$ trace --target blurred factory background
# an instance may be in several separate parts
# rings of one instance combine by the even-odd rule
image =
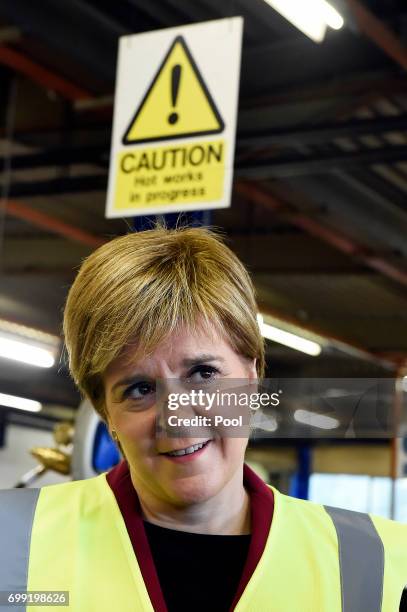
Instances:
[[[332,3],[344,17],[343,28],[328,29],[322,43],[311,40],[264,0],[147,0],[79,0],[31,2],[27,0],[2,0],[0,7],[0,152],[3,162],[0,215],[0,336],[7,340],[17,337],[49,349],[54,355],[53,367],[38,367],[0,355],[0,488],[15,486],[40,460],[28,452],[34,447],[57,447],[70,454],[72,435],[66,431],[54,440],[53,429],[62,422],[74,423],[81,400],[61,359],[61,324],[64,299],[83,257],[111,238],[141,227],[142,220],[104,218],[118,38],[123,35],[242,14],[245,22],[232,208],[207,213],[202,220],[224,229],[230,245],[251,271],[265,324],[315,342],[320,347],[313,355],[273,340],[267,340],[267,376],[286,378],[390,378],[399,381],[400,433],[403,427],[407,384],[407,54],[407,5],[401,0],[343,0]],[[286,491],[326,503],[407,520],[407,474],[398,468],[407,444],[389,439],[299,440],[256,437],[248,453],[249,460],[264,477]],[[61,466],[54,456],[54,470],[48,470],[33,486],[70,478],[68,462]],[[18,397],[35,403],[19,404]]]

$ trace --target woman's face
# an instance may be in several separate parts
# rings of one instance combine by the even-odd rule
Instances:
[[[157,430],[157,417],[162,406],[163,398],[155,393],[155,383],[158,379],[165,390],[164,399],[172,392],[179,391],[184,382],[202,388],[210,381],[229,379],[257,379],[255,360],[250,361],[236,353],[226,341],[214,330],[210,337],[199,328],[193,333],[185,329],[174,333],[149,356],[130,366],[126,364],[131,353],[131,347],[109,365],[104,377],[107,419],[110,429],[116,431],[131,471],[133,483],[139,492],[162,502],[183,506],[204,501],[216,495],[232,478],[242,466],[248,438],[227,436],[214,439],[210,431],[205,437],[191,437],[183,432],[181,437],[165,436]],[[201,450],[181,457],[175,457],[168,454],[209,440]]]

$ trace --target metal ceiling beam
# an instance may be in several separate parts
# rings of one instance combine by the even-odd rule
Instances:
[[[369,351],[362,347],[330,333],[326,331],[302,322],[292,317],[285,315],[281,316],[279,312],[275,310],[265,302],[259,301],[258,304],[260,312],[265,315],[268,315],[290,326],[295,326],[299,332],[302,330],[308,334],[314,335],[323,339],[338,349],[349,355],[362,360],[367,361],[388,369],[393,370],[397,368],[399,362],[395,362],[390,358],[384,358]]]
[[[407,80],[401,76],[394,75],[384,72],[362,71],[358,73],[351,73],[338,76],[331,76],[319,81],[294,85],[285,90],[277,90],[270,94],[261,95],[256,97],[251,95],[244,98],[239,105],[241,109],[246,109],[285,105],[295,103],[336,98],[341,99],[349,97],[362,96],[370,92],[381,92],[385,95],[407,92]]]
[[[209,21],[207,20],[218,18],[220,15],[212,12],[207,6],[203,7],[200,3],[196,1],[187,3],[180,3],[179,0],[166,0],[166,4],[170,6],[172,10],[176,11],[180,15],[182,14],[183,19],[187,19],[191,22]]]
[[[384,134],[399,131],[407,131],[407,114],[399,117],[384,118],[369,120],[354,120],[343,122],[330,122],[311,127],[303,126],[287,127],[250,133],[238,131],[237,140],[238,150],[249,148],[266,147],[276,145],[298,146],[298,144],[315,144],[332,140],[341,137],[348,137],[353,138],[366,134]],[[92,134],[100,130],[100,135],[106,137],[106,145],[54,148],[50,148],[40,153],[14,156],[11,161],[13,169],[20,169],[47,166],[56,166],[69,164],[91,162],[97,159],[108,158],[109,152],[108,145],[109,129],[107,125],[80,126],[74,132],[82,133],[88,130]],[[59,135],[67,132],[62,129],[60,131],[54,130],[49,131]],[[389,152],[398,151],[401,147],[388,147]],[[346,159],[345,153],[341,155]],[[48,131],[44,131],[45,137]],[[354,160],[350,158],[352,165]]]
[[[353,202],[359,202],[359,213],[370,214],[369,230],[373,229],[374,224],[376,227],[376,236],[380,235],[386,239],[389,251],[398,252],[407,254],[405,235],[403,232],[407,227],[407,194],[404,194],[403,203],[401,199],[398,201],[393,200],[391,193],[385,192],[382,186],[380,190],[373,179],[370,183],[368,177],[373,173],[366,173],[365,178],[360,178],[357,172],[336,172],[335,179],[339,178],[345,190],[345,195],[350,192],[353,196]],[[397,233],[397,237],[386,232],[389,221],[393,224]],[[331,186],[335,189],[334,185]]]
[[[377,192],[367,184],[361,185],[359,181],[353,179],[353,173],[343,172],[339,170],[327,175],[293,177],[290,181],[274,181],[266,187],[278,198],[290,205],[297,211],[301,211],[322,223],[339,230],[380,255],[388,261],[392,261],[398,267],[403,268],[407,262],[407,244],[405,239],[407,228],[407,216],[405,210],[392,205],[388,198]]]
[[[261,205],[272,210],[278,214],[283,214],[285,220],[300,228],[324,242],[350,256],[354,257],[363,264],[379,272],[397,282],[403,285],[407,285],[407,270],[396,266],[371,250],[366,248],[347,236],[334,229],[325,226],[308,216],[295,210],[279,200],[265,188],[254,183],[243,181],[239,181],[235,186],[236,191],[251,201]]]
[[[398,162],[407,160],[407,146],[387,146],[382,148],[364,149],[353,152],[342,152],[311,156],[295,155],[256,160],[252,162],[244,161],[235,163],[237,174],[242,177],[266,178],[271,177],[284,177],[327,173],[338,168],[354,170],[356,166]],[[261,136],[238,136],[238,149],[262,147],[269,145],[289,145],[308,144],[346,134],[351,135],[352,125],[355,125],[355,135],[370,133],[375,129],[379,133],[400,129],[407,120],[403,119],[376,122],[366,121],[367,126],[363,126],[363,121],[348,124],[323,126],[319,129],[277,130]],[[11,167],[16,170],[44,167],[54,167],[86,163],[108,165],[109,152],[107,146],[98,145],[94,146],[63,148],[52,148],[41,153],[14,156],[11,160]],[[15,184],[12,188],[14,196],[31,193],[30,183],[22,185]],[[38,183],[41,196],[43,187]]]
[[[22,33],[20,29],[15,27],[4,27],[0,29],[0,45],[11,44],[16,43],[22,39]]]
[[[407,160],[407,146],[368,150],[359,152],[307,158],[296,156],[289,159],[274,158],[250,163],[246,161],[236,164],[235,171],[235,177],[243,179],[257,179],[282,178],[326,174],[338,169],[345,169],[354,170],[358,166],[369,165],[377,163],[396,162]],[[10,198],[23,198],[50,195],[96,191],[105,191],[107,186],[107,174],[100,174],[96,175],[74,176],[38,181],[28,181],[14,182],[10,187],[9,194]],[[71,159],[68,163],[76,163]]]
[[[264,37],[271,34],[270,25],[263,15],[260,24],[256,17],[256,4],[259,4],[259,0],[242,1],[234,0],[219,2],[219,0],[200,0],[200,4],[202,4],[203,10],[206,14],[206,18],[201,20],[206,20],[224,18],[228,18],[240,15],[245,19],[244,26],[244,42],[254,45],[259,39],[259,37]],[[273,13],[267,5],[266,4],[266,13]],[[196,4],[196,2],[190,4]]]
[[[41,228],[60,235],[68,239],[93,247],[98,247],[105,243],[106,240],[80,229],[80,228],[64,222],[56,218],[32,208],[19,202],[8,200],[6,208],[6,214],[15,217]]]
[[[65,7],[53,0],[45,0],[41,11],[28,0],[15,0],[2,7],[3,16],[26,30],[29,22],[31,34],[44,41],[52,48],[59,49],[112,85],[114,81],[117,40],[119,36],[128,33],[127,29],[94,7],[77,0]],[[242,76],[242,90],[247,98],[295,85],[295,95],[301,86],[313,80],[331,79],[332,74],[350,75],[357,70],[367,70],[375,63],[371,48],[347,32],[342,32],[340,41],[335,39],[325,41],[322,57],[318,47],[302,39],[274,44],[261,48],[250,49],[243,57]],[[62,95],[72,100],[90,97],[90,93],[71,83],[66,96],[66,87],[59,87]],[[48,88],[57,88],[56,78],[44,78],[44,66],[35,71],[30,65],[28,72],[40,79],[41,84]],[[9,49],[9,53],[17,53],[20,57],[7,58],[6,62],[18,66],[27,73],[29,59],[13,49]],[[160,19],[160,13],[148,3],[133,0],[134,5],[139,5],[140,12],[152,11],[152,17]],[[167,23],[174,19],[174,13],[169,8],[160,7],[161,17]],[[268,66],[267,74],[261,68],[266,61]],[[373,31],[371,20],[368,24],[369,32]],[[87,35],[86,29],[93,32],[92,38]],[[351,5],[358,4],[355,0],[347,0]],[[307,71],[302,70],[305,63],[308,67]],[[390,45],[394,52],[394,39]],[[344,36],[346,52],[343,52]],[[376,59],[380,65],[380,55]],[[296,61],[298,57],[302,58],[301,62]]]
[[[390,57],[405,70],[407,70],[407,49],[404,45],[390,29],[378,18],[358,0],[346,0],[348,7],[355,19],[359,29]]]
[[[337,250],[327,246],[291,224],[284,224],[284,232],[280,233],[279,226],[284,219],[269,214],[263,222],[264,229],[260,228],[256,219],[264,217],[264,211],[257,209],[252,211],[254,216],[252,230],[242,231],[241,227],[228,232],[233,250],[249,267],[254,273],[269,272],[273,274],[279,271],[283,274],[287,271],[300,274],[305,273],[340,273],[351,275],[364,271],[370,274],[375,274],[370,268],[363,268],[348,257]],[[244,203],[247,209],[247,199]],[[297,257],[301,252],[301,259]],[[234,196],[239,196],[235,192]]]
[[[118,37],[129,32],[126,27],[104,13],[95,6],[82,0],[71,0],[67,2],[61,2],[57,0],[41,0],[41,6],[30,0],[14,0],[10,2],[3,2],[1,8],[2,18],[14,24],[21,29],[23,33],[44,43],[50,50],[51,56],[54,49],[77,63],[97,78],[113,86],[115,77],[117,42]]]
[[[85,245],[81,247],[77,242],[69,241],[53,232],[51,236],[39,231],[31,234],[14,235],[10,232],[6,236],[2,246],[1,259],[1,270],[3,274],[39,274],[44,273],[55,274],[58,270],[62,273],[73,272],[78,263],[78,257],[86,256],[94,246]]]
[[[50,195],[54,195],[72,193],[82,193],[94,191],[101,191],[105,192],[107,187],[107,175],[78,176],[57,178],[48,180],[40,181],[14,183],[10,186],[9,193],[9,198],[24,198]]]
[[[73,0],[67,4],[52,0],[43,0],[41,10],[29,0],[14,0],[3,4],[2,15],[31,36],[45,42],[49,47],[63,52],[110,85],[114,84],[117,43],[118,36],[129,33],[128,29],[94,6],[79,0]],[[324,42],[324,53],[320,54],[320,48],[303,37],[268,45],[262,48],[249,49],[243,58],[242,75],[242,91],[249,97],[295,84],[297,90],[300,85],[316,80],[331,79],[331,75],[351,74],[358,70],[368,70],[376,61],[380,65],[381,54],[376,57],[370,46],[350,33],[343,31],[339,37]],[[139,18],[146,12],[159,25],[177,24],[176,14],[170,7],[156,1],[142,2],[138,0],[132,0]],[[214,2],[215,10],[220,13],[224,12],[224,6]],[[225,10],[230,14],[234,11],[232,5]],[[268,67],[267,73],[262,69],[266,62]],[[132,30],[137,23],[135,18]],[[307,71],[302,69],[307,64]]]
[[[344,30],[338,36],[328,37],[323,44],[323,48],[309,40],[304,36],[293,41],[286,39],[265,45],[247,49],[242,57],[241,97],[246,98],[256,98],[270,92],[275,92],[292,88],[294,93],[300,88],[309,87],[312,83],[324,81],[330,83],[334,74],[336,81],[343,76],[350,78],[357,74],[371,70],[382,70],[388,68],[388,63],[382,53],[361,37],[357,37],[351,32]]]
[[[366,190],[366,186],[370,192],[368,195],[370,196],[373,189],[377,196],[385,198],[387,205],[391,208],[397,207],[402,210],[407,210],[407,194],[405,190],[397,186],[394,182],[387,178],[383,178],[372,168],[364,168],[358,167],[354,171],[345,174],[349,175],[361,185],[362,189]],[[407,182],[407,177],[400,176],[401,179]],[[394,171],[394,168],[389,168],[390,171]]]
[[[275,87],[275,93],[262,95],[257,97],[249,96],[242,98],[239,103],[240,111],[250,110],[256,108],[266,108],[276,106],[298,104],[309,101],[322,100],[341,100],[359,97],[361,104],[367,97],[375,97],[392,94],[407,93],[407,81],[401,77],[380,72],[361,72],[350,75],[344,74],[339,77],[326,78],[319,82],[294,86],[279,90]],[[78,101],[73,107],[79,111],[102,109],[113,110],[113,96],[99,96],[91,99]]]
[[[187,19],[184,15],[181,15],[179,11],[175,11],[158,0],[148,0],[147,2],[144,0],[130,0],[130,3],[142,14],[147,15],[157,26],[166,27],[180,25],[179,19],[182,18],[186,23]]]
[[[328,141],[341,137],[346,137],[355,138],[361,135],[370,134],[384,134],[389,132],[402,131],[407,131],[407,114],[397,117],[360,120],[352,120],[344,122],[333,122],[318,124],[312,127],[306,126],[284,127],[267,131],[263,130],[258,133],[242,133],[238,132],[237,144],[238,148],[251,147],[265,147],[273,145],[282,145],[315,144]]]
[[[25,266],[6,266],[1,269],[1,273],[3,277],[6,276],[23,278],[36,277],[50,277],[55,276],[60,278],[65,276],[68,280],[77,275],[76,263],[75,266],[69,267],[51,267]]]
[[[0,63],[7,66],[16,72],[20,73],[32,80],[46,89],[53,91],[70,101],[91,98],[92,94],[84,88],[78,86],[67,79],[35,62],[22,53],[16,50],[6,46],[0,46]]]
[[[259,179],[276,178],[284,178],[305,175],[319,175],[331,172],[336,169],[354,170],[356,166],[369,165],[383,163],[395,163],[407,160],[407,146],[389,146],[384,148],[366,149],[355,152],[328,154],[305,157],[298,155],[283,158],[279,157],[257,160],[250,162],[245,161],[241,163],[237,162],[236,167],[236,173],[238,177]]]
[[[101,120],[98,107],[92,114],[86,113],[86,119],[76,126],[68,127],[65,125],[56,126],[42,125],[33,125],[14,130],[14,140],[19,143],[32,147],[36,150],[40,149],[45,150],[52,147],[56,148],[60,147],[61,142],[68,142],[72,143],[72,147],[78,142],[84,142],[84,139],[92,143],[103,143],[107,151],[110,139],[112,122],[105,119]],[[5,129],[0,129],[0,138],[5,138],[6,134]]]
[[[54,167],[65,166],[88,163],[98,165],[105,157],[106,167],[108,166],[109,150],[107,146],[95,145],[97,146],[81,146],[58,148],[51,148],[40,153],[19,155],[16,155],[10,158],[9,162],[13,170],[18,170],[45,167]]]
[[[270,276],[279,276],[283,277],[286,275],[302,277],[307,276],[352,276],[363,276],[364,278],[375,275],[374,271],[364,266],[342,267],[334,267],[331,265],[324,265],[318,264],[307,268],[299,266],[286,266],[282,265],[276,266],[250,266],[251,274],[266,274]]]

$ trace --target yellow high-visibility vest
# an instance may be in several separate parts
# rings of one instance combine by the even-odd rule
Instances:
[[[34,489],[0,491],[0,551],[0,591],[15,589],[34,591],[69,591],[69,606],[57,609],[79,612],[154,612],[120,509],[104,473],[97,477]],[[407,582],[407,525],[373,516],[330,508],[284,495],[272,487],[274,495],[274,515],[265,548],[256,568],[235,608],[236,612],[398,612],[402,591]],[[50,606],[28,606],[27,612],[50,612]]]

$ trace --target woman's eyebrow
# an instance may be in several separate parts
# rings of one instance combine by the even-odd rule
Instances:
[[[181,363],[183,367],[190,367],[202,364],[211,361],[215,361],[224,362],[225,360],[223,357],[215,355],[209,354],[200,354],[192,358],[184,358]],[[111,390],[112,393],[117,389],[122,386],[132,383],[138,378],[145,378],[146,376],[140,373],[135,373],[117,381],[112,387]]]
[[[181,361],[182,365],[186,367],[190,367],[211,361],[217,361],[224,362],[225,360],[223,357],[215,355],[209,354],[200,354],[192,358],[186,358]]]
[[[121,379],[114,384],[111,389],[112,394],[117,388],[118,388],[134,382],[137,378],[145,378],[145,376],[143,377],[143,375],[138,373],[133,373],[135,374],[130,375],[125,378]]]

